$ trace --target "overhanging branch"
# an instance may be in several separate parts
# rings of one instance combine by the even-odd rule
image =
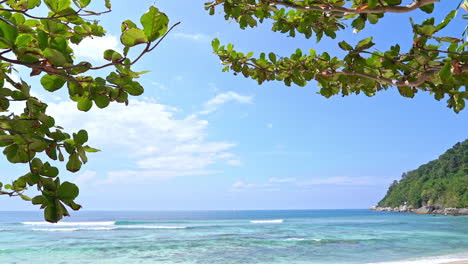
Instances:
[[[388,13],[405,13],[410,12],[421,7],[440,1],[441,0],[415,0],[411,3],[407,5],[403,6],[377,6],[373,8],[363,8],[365,7],[350,8],[335,6],[331,4],[309,5],[299,5],[279,0],[262,0],[271,4],[269,5],[279,6],[283,6],[299,10],[306,11],[332,12],[340,12],[346,14],[360,14],[365,13],[369,14]]]

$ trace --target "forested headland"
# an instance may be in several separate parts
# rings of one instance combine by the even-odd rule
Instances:
[[[436,209],[445,208],[468,208],[468,139],[455,145],[437,159],[425,164],[414,170],[404,173],[400,181],[395,180],[390,186],[385,196],[377,205],[382,208],[387,207],[393,208],[400,207],[404,207],[406,212],[410,208],[433,207]]]

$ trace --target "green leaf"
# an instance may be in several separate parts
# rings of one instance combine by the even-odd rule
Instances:
[[[114,58],[114,54],[119,54],[121,59],[122,57],[119,53],[114,50],[110,49],[104,51],[104,59],[108,60],[109,61],[114,61],[113,56]]]
[[[36,158],[31,161],[30,166],[32,167],[32,171],[34,172],[38,172],[38,171],[42,170],[43,164],[41,160],[37,158]]]
[[[43,113],[39,113],[38,116],[38,120],[42,122],[46,127],[53,127],[55,125],[55,121],[54,118],[50,117]]]
[[[127,85],[123,86],[123,89],[131,95],[136,96],[140,95],[144,92],[144,88],[137,82],[133,82]]]
[[[97,107],[101,108],[105,108],[106,107],[110,104],[110,100],[108,96],[104,95],[97,95],[96,97],[95,95],[94,101]]]
[[[5,21],[9,21],[7,19],[3,19],[1,20],[0,21],[0,48],[13,48],[16,39],[18,35],[18,30],[10,24]]]
[[[5,112],[9,109],[10,103],[8,100],[9,99],[1,98],[0,99],[0,112]]]
[[[367,49],[373,46],[374,45],[376,44],[372,42],[373,38],[371,37],[361,40],[356,46],[356,49],[361,50]]]
[[[367,7],[371,8],[375,8],[377,5],[378,4],[378,0],[368,0],[368,4],[369,6]]]
[[[49,145],[48,142],[42,139],[40,139],[34,138],[33,140],[32,138],[32,142],[29,146],[29,147],[31,151],[40,152],[44,151],[48,146]]]
[[[32,199],[26,195],[22,194],[19,194],[20,197],[25,201],[31,201]]]
[[[88,134],[86,130],[80,130],[79,132],[73,135],[74,137],[75,142],[79,145],[83,145],[84,143],[88,141]]]
[[[66,82],[67,81],[63,78],[55,75],[51,75],[47,74],[48,75],[44,75],[41,79],[41,83],[42,85],[47,91],[52,92],[57,90],[61,88]]]
[[[43,176],[50,177],[50,178],[54,178],[58,176],[59,172],[59,170],[55,167],[51,166],[48,162],[46,163],[45,163],[41,170],[39,174]]]
[[[429,14],[431,14],[433,12],[434,8],[434,3],[433,3],[420,7],[421,10]]]
[[[82,97],[78,102],[77,106],[80,111],[84,111],[85,112],[89,111],[92,107],[93,103],[88,97]]]
[[[160,12],[156,7],[150,6],[149,11],[141,16],[140,21],[143,26],[144,33],[149,41],[154,41],[166,33],[169,20],[165,14]]]
[[[365,25],[365,21],[367,20],[363,19],[360,15],[359,17],[354,20],[353,19],[352,26],[352,27],[358,30],[360,30],[364,29]]]
[[[451,72],[452,62],[449,60],[447,60],[444,65],[439,72],[439,75],[441,79],[443,82],[447,82],[451,81],[453,77],[452,76]]]
[[[402,1],[403,0],[385,0],[383,1],[390,5],[400,5]]]
[[[83,146],[83,149],[87,152],[93,153],[98,152],[101,150],[97,149],[87,146]]]
[[[74,201],[70,200],[64,200],[66,201],[62,201],[71,208],[76,211],[80,209],[81,209],[81,205],[75,203]]]
[[[57,193],[58,197],[62,200],[73,200],[79,195],[79,191],[78,187],[74,184],[69,182],[63,182],[58,189]]]
[[[338,43],[339,47],[344,50],[346,51],[353,50],[353,47],[345,41],[342,41]]]
[[[44,53],[44,55],[47,59],[50,62],[54,65],[58,66],[62,66],[67,63],[67,60],[64,54],[58,50],[50,48],[46,48],[43,53]]]
[[[276,55],[276,54],[272,52],[268,54],[268,56],[270,60],[272,63],[276,63],[277,60]]]
[[[47,203],[47,200],[43,197],[45,196],[40,195],[38,196],[37,196],[33,198],[32,198],[31,202],[32,200],[32,204],[36,205],[43,204]]]
[[[62,217],[63,216],[58,215],[56,205],[55,207],[55,203],[54,205],[50,205],[45,208],[44,212],[44,216],[45,220],[49,222],[54,223],[58,222]]]
[[[30,43],[33,38],[32,35],[28,34],[20,34],[16,39],[15,43],[17,47],[22,47],[26,46]]]
[[[121,43],[126,46],[130,47],[144,43],[148,43],[148,39],[144,31],[140,29],[136,28],[131,28],[122,33],[121,38]]]
[[[83,8],[89,5],[91,1],[92,0],[73,0],[73,1],[77,7],[78,6],[79,8]]]
[[[70,0],[44,0],[45,3],[49,9],[57,13],[69,7],[70,7],[71,4]]]
[[[368,19],[371,24],[375,24],[378,23],[379,17],[377,15],[373,14],[368,14],[367,19],[368,17]]]
[[[452,19],[456,17],[457,11],[458,10],[454,10],[450,12],[439,25],[436,26],[437,30],[438,31],[439,31],[444,28],[450,23]]]
[[[219,39],[215,38],[216,39],[213,39],[212,43],[212,47],[214,51],[218,51],[220,44],[220,43]]]
[[[401,95],[405,97],[412,98],[413,98],[415,94],[415,90],[410,87],[406,87],[406,86],[404,87],[398,87],[398,89]]]
[[[21,5],[26,7],[27,9],[31,9],[40,5],[41,1],[42,0],[21,0]]]
[[[77,153],[72,153],[69,158],[69,160],[66,165],[67,170],[68,170],[71,172],[76,172],[80,170],[82,165],[82,162],[80,161]]]
[[[83,163],[86,164],[88,161],[88,159],[85,151],[83,147],[81,146],[77,146],[77,151],[80,158]]]

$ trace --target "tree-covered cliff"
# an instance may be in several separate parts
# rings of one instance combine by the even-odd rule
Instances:
[[[444,207],[468,207],[468,139],[463,142],[457,144],[447,151],[437,159],[421,166],[417,169],[403,174],[402,178],[399,182],[395,180],[390,186],[385,197],[377,204],[382,207],[395,207],[405,204],[418,208],[424,205],[440,205]]]

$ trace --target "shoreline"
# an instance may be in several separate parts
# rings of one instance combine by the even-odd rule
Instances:
[[[437,214],[441,215],[462,216],[468,216],[468,208],[445,208],[441,206],[423,206],[419,208],[414,208],[411,206],[401,205],[397,207],[387,207],[373,206],[369,209],[373,211],[394,212],[400,212],[418,214]]]
[[[398,260],[391,261],[373,262],[368,264],[468,264],[468,252],[464,251],[465,252],[460,252],[446,255],[430,256],[424,256],[413,258]]]

